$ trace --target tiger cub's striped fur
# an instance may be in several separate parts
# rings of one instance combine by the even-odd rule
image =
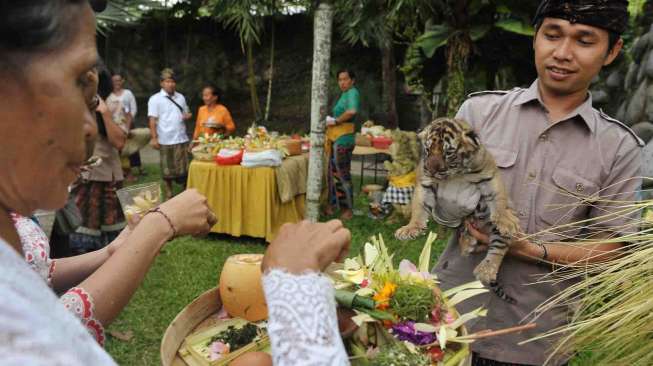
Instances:
[[[440,118],[430,123],[419,135],[423,149],[423,153],[418,170],[418,183],[413,202],[413,213],[409,224],[397,230],[395,236],[401,240],[414,238],[425,230],[428,217],[443,225],[456,228],[463,256],[480,250],[479,244],[466,228],[463,222],[468,221],[489,234],[489,244],[486,256],[474,270],[474,275],[485,285],[489,287],[503,299],[510,302],[515,301],[503,292],[503,288],[497,282],[497,274],[514,236],[519,233],[519,221],[510,207],[509,199],[501,180],[499,171],[492,156],[480,142],[476,134],[466,122],[458,119]]]

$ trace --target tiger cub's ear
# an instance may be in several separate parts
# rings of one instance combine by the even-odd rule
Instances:
[[[477,147],[481,146],[480,145],[480,140],[478,136],[474,131],[470,129],[465,132],[465,136]]]
[[[416,135],[419,141],[424,142],[427,137],[427,132],[428,128],[425,128],[421,130],[418,130]]]

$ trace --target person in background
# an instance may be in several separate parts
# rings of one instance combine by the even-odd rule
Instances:
[[[333,108],[333,117],[327,115],[326,122],[327,126],[326,151],[328,159],[328,171],[327,178],[328,200],[325,215],[334,215],[336,207],[341,210],[341,219],[347,220],[353,217],[353,187],[351,177],[351,165],[352,155],[355,145],[355,120],[360,107],[360,95],[358,90],[355,86],[355,74],[348,68],[337,71],[338,85],[342,93]]]
[[[236,127],[229,111],[224,105],[219,102],[222,97],[222,92],[215,85],[209,84],[202,89],[202,99],[205,105],[200,107],[198,111],[195,129],[193,135],[193,140],[197,140],[202,135],[206,133],[210,135],[216,133],[226,136],[230,135],[235,131]]]
[[[176,91],[176,83],[174,71],[167,67],[161,73],[160,79],[161,91],[149,98],[148,105],[148,113],[151,138],[150,144],[154,148],[160,150],[160,161],[161,173],[165,183],[165,199],[172,198],[173,181],[185,186],[188,172],[189,160],[188,152],[189,148],[189,140],[186,130],[185,122],[192,117],[183,95]]]
[[[107,102],[116,100],[120,102],[128,116],[128,120],[126,123],[128,130],[133,130],[138,108],[134,94],[128,89],[124,89],[124,78],[122,74],[117,72],[112,74],[112,81],[113,91],[107,99]],[[125,177],[125,181],[132,182],[136,180],[136,179],[132,173],[132,168],[138,168],[140,176],[142,173],[142,165],[140,159],[140,153],[137,151],[128,157],[124,157],[121,159],[123,170]]]
[[[119,151],[124,146],[127,136],[127,127],[130,117],[119,98],[111,98],[111,76],[104,66],[99,67],[99,95],[97,113],[97,119],[99,136],[95,143],[93,155],[102,159],[99,165],[93,167],[81,174],[81,178],[71,191],[81,215],[81,225],[75,232],[70,234],[69,240],[70,252],[74,255],[82,254],[101,249],[114,240],[126,225],[125,219],[117,195],[117,190],[122,188],[123,174],[120,160]],[[108,98],[106,103],[103,98]]]

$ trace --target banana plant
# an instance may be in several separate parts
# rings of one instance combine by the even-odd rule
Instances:
[[[447,115],[454,115],[464,99],[465,74],[468,67],[468,62],[475,48],[475,44],[485,37],[491,30],[496,29],[525,36],[531,36],[535,33],[530,23],[530,18],[524,14],[534,14],[536,3],[511,0],[443,0],[433,2],[433,10],[432,19],[426,22],[423,34],[417,37],[407,50],[404,64],[402,68],[408,84],[413,88],[420,91],[429,97],[430,91],[424,87],[421,74],[426,61],[434,57],[439,49],[444,48],[447,68],[446,74],[447,88]]]

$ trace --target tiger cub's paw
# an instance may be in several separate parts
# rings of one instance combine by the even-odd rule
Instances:
[[[520,231],[519,221],[516,216],[511,214],[507,215],[498,215],[494,217],[491,217],[491,221],[495,224],[497,228],[502,235],[512,236]]]
[[[395,238],[402,241],[415,239],[419,236],[424,233],[426,228],[422,226],[418,226],[409,224],[400,228],[395,231]]]
[[[473,273],[478,280],[485,286],[490,286],[497,281],[496,279],[499,268],[499,266],[488,259],[484,259],[481,263],[478,264]]]

